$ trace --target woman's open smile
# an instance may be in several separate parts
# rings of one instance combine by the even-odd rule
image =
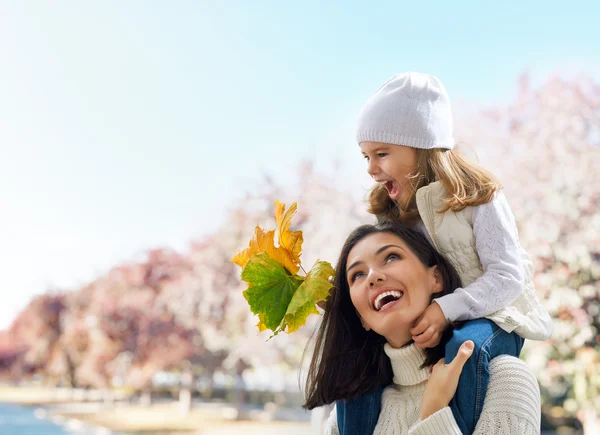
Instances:
[[[355,245],[349,253],[346,273],[352,302],[366,328],[372,329],[393,344],[406,344],[411,340],[410,329],[415,321],[425,310],[431,301],[432,294],[441,291],[441,282],[436,278],[435,267],[426,267],[402,239],[393,234],[381,232],[369,235]]]

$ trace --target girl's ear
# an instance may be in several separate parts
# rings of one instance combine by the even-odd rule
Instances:
[[[442,275],[440,269],[438,265],[437,265],[430,267],[430,273],[432,273],[432,292],[434,293],[438,293],[444,290],[443,287],[443,282]]]

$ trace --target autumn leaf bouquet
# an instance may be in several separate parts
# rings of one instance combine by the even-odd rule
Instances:
[[[336,273],[330,263],[318,260],[306,274],[300,260],[303,240],[302,231],[290,231],[291,221],[298,205],[294,202],[286,212],[285,205],[277,201],[275,205],[276,209],[276,229],[265,232],[261,227],[257,226],[247,249],[237,254],[231,261],[242,267],[241,278],[249,287],[243,292],[252,312],[259,317],[258,331],[271,330],[274,336],[283,331],[289,333],[293,332],[306,323],[307,317],[311,314],[319,314],[316,304],[327,299],[332,285],[329,279]],[[305,275],[298,274],[301,269]],[[275,235],[277,239],[277,247],[275,243]]]

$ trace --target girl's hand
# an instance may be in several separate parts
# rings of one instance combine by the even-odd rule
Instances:
[[[415,321],[415,325],[410,331],[413,340],[418,347],[423,348],[431,348],[437,346],[441,339],[442,333],[449,324],[440,306],[436,302],[432,302],[426,309],[422,315]]]
[[[457,355],[450,364],[444,364],[444,358],[440,359],[434,366],[421,400],[420,411],[420,419],[423,420],[445,407],[449,404],[456,391],[460,375],[464,365],[473,352],[474,345],[472,341],[468,340],[463,343]]]

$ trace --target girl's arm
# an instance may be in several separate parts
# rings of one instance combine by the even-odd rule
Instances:
[[[512,356],[500,356],[490,361],[490,381],[485,398],[482,412],[475,429],[474,435],[539,435],[541,414],[539,386],[530,368],[522,361]],[[427,418],[418,422],[410,428],[409,435],[436,435],[441,433],[452,435],[462,435],[449,406],[442,408]]]
[[[503,193],[499,192],[491,202],[473,208],[473,227],[477,250],[484,272],[482,276],[463,288],[459,288],[453,293],[436,299],[448,321],[467,320],[485,317],[507,306],[520,295],[524,288],[524,269],[521,259],[520,246],[514,217]]]

